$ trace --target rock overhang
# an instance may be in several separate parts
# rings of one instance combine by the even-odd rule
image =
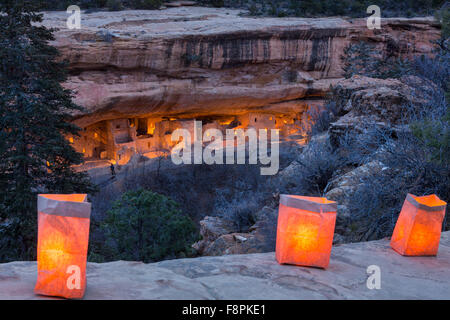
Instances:
[[[67,12],[45,12],[44,25],[59,28],[52,43],[69,63],[69,76],[64,86],[74,91],[74,102],[86,108],[81,112],[74,113],[74,123],[85,129],[103,122],[124,119],[158,119],[162,118],[191,119],[202,117],[240,116],[252,113],[266,114],[300,120],[307,109],[320,106],[330,88],[342,79],[342,56],[346,45],[360,41],[371,41],[383,52],[389,50],[399,55],[427,54],[432,51],[431,41],[440,37],[439,26],[431,17],[408,19],[396,18],[382,19],[382,30],[368,30],[365,19],[351,19],[338,17],[322,18],[281,18],[251,17],[240,14],[241,10],[198,7],[181,7],[162,10],[104,12],[82,13],[81,30],[69,30],[66,26]]]
[[[398,51],[414,54],[431,52],[431,45],[427,41],[439,37],[439,25],[430,17],[409,19],[399,18],[382,19],[382,29],[373,31],[367,29],[365,19],[352,19],[336,17],[324,18],[258,18],[242,15],[240,10],[198,7],[181,7],[162,10],[129,10],[117,12],[104,12],[82,13],[82,27],[78,30],[69,30],[65,25],[68,16],[66,12],[45,12],[44,25],[58,28],[53,44],[60,49],[63,58],[69,61],[70,76],[66,86],[75,91],[75,101],[86,108],[86,112],[76,115],[81,126],[89,125],[100,118],[102,113],[108,118],[125,115],[125,105],[149,109],[145,113],[164,112],[172,116],[184,109],[189,112],[201,109],[207,113],[214,112],[214,107],[209,101],[219,101],[217,110],[231,109],[263,107],[272,103],[324,96],[330,85],[342,77],[340,58],[345,47],[348,43],[360,40],[376,42],[383,48],[391,40],[405,46]],[[106,111],[111,108],[119,109],[108,115]],[[95,112],[95,117],[88,119]]]

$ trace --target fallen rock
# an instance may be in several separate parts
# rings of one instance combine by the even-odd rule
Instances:
[[[274,252],[266,253],[170,260],[149,264],[135,262],[119,261],[107,263],[87,263],[87,289],[84,299],[234,299],[238,300],[255,299],[444,299],[450,299],[450,278],[448,274],[450,267],[450,232],[443,232],[437,257],[405,257],[398,254],[390,248],[388,239],[366,242],[336,245],[332,249],[330,265],[327,270],[277,264]],[[0,264],[0,299],[55,299],[36,295],[33,292],[37,274],[36,262],[26,261]],[[378,266],[381,271],[381,289],[367,289],[367,268],[370,264]]]
[[[200,234],[203,239],[195,243],[192,247],[197,250],[198,254],[204,254],[205,251],[211,244],[213,242],[221,236],[229,234],[238,231],[237,228],[231,221],[220,218],[220,217],[207,216],[202,220],[200,222]]]
[[[235,240],[239,242],[244,242],[248,240],[248,239],[240,235],[234,235]]]
[[[392,115],[399,116],[398,106],[408,102],[420,99],[421,98],[413,96],[412,88],[403,81],[396,79],[381,79],[358,75],[351,76],[351,78],[339,81],[334,89],[339,99],[336,100],[338,107],[343,113],[347,113],[353,110],[357,114],[361,115],[367,113],[366,104],[371,113],[379,115],[381,119],[391,119]]]
[[[203,238],[192,246],[199,254],[207,256],[215,256],[231,254],[259,253],[264,252],[269,252],[275,250],[275,242],[278,212],[277,208],[266,206],[254,214],[255,223],[248,230],[248,232],[239,232],[234,224],[229,221],[216,217],[205,217],[200,223],[200,233]]]
[[[239,241],[238,242],[236,237],[242,237],[246,239],[251,238],[248,234],[243,234],[239,233],[239,234],[234,233],[232,234],[226,234],[221,236],[210,244],[204,251],[202,255],[211,256],[217,256],[233,254],[238,254],[243,253],[244,249],[243,248],[243,243]]]
[[[231,221],[223,219],[219,217],[206,216],[200,223],[200,233],[206,241],[212,241],[218,238],[219,236],[237,231],[236,227]]]
[[[203,255],[208,256],[216,256],[236,254],[258,253],[265,252],[269,252],[275,250],[275,239],[269,239],[266,233],[259,229],[248,233],[234,233],[223,235],[214,241],[203,251]],[[276,231],[276,225],[272,228]]]
[[[330,191],[326,192],[326,197],[331,200],[335,201],[341,205],[348,205],[344,200],[348,200],[346,196],[355,190],[363,181],[367,177],[383,170],[384,166],[380,161],[375,160],[360,166],[341,175],[337,176],[329,182],[330,186]]]

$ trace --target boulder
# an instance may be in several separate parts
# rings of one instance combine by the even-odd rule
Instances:
[[[363,181],[363,179],[378,172],[385,169],[384,165],[380,162],[375,160],[341,174],[335,176],[330,182],[330,189],[325,195],[326,198],[337,202],[338,206],[336,231],[342,231],[341,228],[344,228],[347,219],[351,217],[348,207],[349,206],[350,196]]]
[[[337,188],[349,187],[352,191],[357,185],[362,183],[364,178],[377,173],[385,168],[382,162],[374,160],[353,169],[335,177],[330,181],[330,190],[327,194],[327,198],[331,194],[336,192],[331,191]],[[341,199],[335,199],[329,198],[333,200],[337,201]]]
[[[424,105],[427,101],[427,99],[422,92],[417,92],[404,81],[393,79],[379,79],[356,75],[351,78],[340,81],[335,88],[335,94],[337,110],[339,117],[335,122],[331,123],[328,131],[331,144],[335,146],[339,145],[340,139],[347,133],[355,134],[363,133],[368,127],[374,125],[380,128],[391,130],[401,130],[401,123],[405,115],[405,107],[409,106],[413,108]],[[419,81],[417,79],[409,81]]]
[[[221,236],[207,247],[204,252],[204,255],[211,256],[217,256],[233,254],[253,253],[262,252],[258,250],[258,241],[253,234],[249,233],[233,233]]]
[[[266,206],[254,214],[256,222],[246,233],[238,232],[235,226],[230,222],[221,218],[215,217],[206,217],[200,223],[201,227],[200,232],[203,237],[203,239],[193,245],[199,254],[207,256],[215,256],[231,254],[238,254],[264,252],[274,251],[275,247],[276,227],[278,209]]]
[[[220,217],[207,216],[202,220],[200,222],[200,234],[203,239],[195,243],[192,247],[197,250],[198,254],[203,254],[208,247],[217,239],[223,235],[226,235],[238,231],[237,228],[231,221],[220,218]]]

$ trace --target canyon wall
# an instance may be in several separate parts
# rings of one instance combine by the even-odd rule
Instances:
[[[257,18],[241,15],[239,10],[193,7],[182,7],[163,10],[82,13],[81,30],[69,30],[66,26],[67,12],[46,12],[44,22],[46,26],[59,28],[54,43],[69,62],[70,76],[66,86],[74,90],[76,102],[86,108],[85,112],[76,114],[75,123],[84,128],[109,120],[151,118],[153,122],[198,118],[224,119],[230,116],[242,116],[250,112],[290,118],[294,124],[308,107],[321,105],[328,88],[342,78],[341,59],[345,47],[352,42],[365,41],[376,44],[382,55],[410,55],[429,54],[432,50],[432,42],[440,36],[439,26],[432,17],[408,19],[400,18],[382,19],[381,30],[368,30],[365,19],[325,18],[310,19],[302,18]]]
[[[46,25],[61,28],[56,34],[55,44],[70,63],[71,76],[66,86],[76,91],[76,101],[88,110],[77,122],[83,127],[101,120],[140,115],[182,116],[242,113],[250,108],[267,109],[279,112],[295,110],[306,100],[321,97],[336,80],[342,77],[340,56],[349,42],[366,41],[378,43],[382,51],[392,54],[416,54],[429,53],[432,48],[430,41],[439,38],[439,30],[432,18],[414,19],[383,19],[381,30],[368,30],[364,19],[347,20],[339,18],[306,19],[296,18],[252,18],[239,16],[237,10],[192,7],[155,11],[100,12],[82,15],[82,29],[69,31],[64,25],[67,14],[63,12],[53,12],[46,15]]]

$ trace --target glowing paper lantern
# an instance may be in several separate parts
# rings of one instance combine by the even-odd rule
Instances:
[[[420,197],[408,194],[405,200],[391,238],[391,247],[396,251],[402,255],[409,256],[432,256],[437,254],[440,239],[442,224],[445,215],[446,203],[440,199],[435,195],[422,196]]]
[[[38,199],[38,237],[37,256],[38,276],[35,288],[35,293],[45,295],[69,298],[82,298],[84,294],[86,285],[86,279],[85,275],[88,244],[91,204],[87,202],[87,194],[39,194]]]
[[[281,195],[280,200],[277,231],[276,250],[276,259],[281,264],[290,264],[326,268],[329,263],[335,226],[337,205],[334,201],[330,201],[325,198],[299,196],[293,195]]]

